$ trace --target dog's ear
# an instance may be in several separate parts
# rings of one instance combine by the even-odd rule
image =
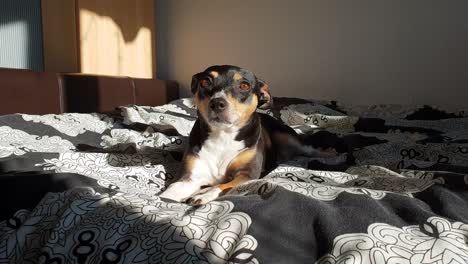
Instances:
[[[194,75],[193,75],[191,83],[191,93],[195,95],[198,91],[200,87],[206,88],[210,88],[213,82],[212,77],[204,72],[201,72]]]
[[[195,94],[197,91],[199,86],[198,82],[199,84],[199,78],[201,74],[202,73],[198,73],[192,76],[191,85],[191,90],[192,94]]]
[[[273,105],[273,98],[271,95],[271,93],[268,84],[267,84],[262,80],[258,79],[259,91],[259,97],[258,108],[263,109],[270,109]]]
[[[190,89],[192,92],[192,94],[195,94],[197,92],[198,88],[198,80],[199,82],[198,78],[200,75],[200,73],[198,73],[192,76],[192,81],[190,85]]]

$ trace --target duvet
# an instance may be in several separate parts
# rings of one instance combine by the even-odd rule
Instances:
[[[275,98],[275,107],[265,112],[281,120],[302,135],[308,144],[323,148],[333,147],[338,153],[337,157],[321,158],[298,157],[283,164],[261,179],[249,181],[216,200],[200,207],[160,200],[158,195],[168,183],[176,178],[181,168],[181,160],[187,137],[196,118],[196,111],[190,99],[180,99],[162,106],[124,106],[109,114],[87,114],[35,115],[19,114],[0,116],[0,263],[468,263],[468,112],[461,110],[444,110],[427,106],[382,105],[352,106],[338,103],[288,98]]]

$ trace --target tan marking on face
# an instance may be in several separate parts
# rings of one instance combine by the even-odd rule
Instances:
[[[220,74],[216,71],[212,71],[209,73],[213,78],[217,78],[219,75]]]
[[[233,76],[233,79],[236,80],[241,80],[243,77],[241,74],[237,73],[236,72]]]
[[[263,97],[268,100],[266,102],[260,106],[258,107],[261,109],[268,109],[272,107],[273,101],[269,87],[266,83],[260,88]]]
[[[239,115],[239,119],[237,121],[236,125],[241,126],[242,126],[249,120],[252,115],[256,110],[258,103],[258,99],[257,95],[253,94],[250,103],[242,103],[238,101],[238,100],[230,95],[227,96],[227,100],[229,103]]]
[[[226,175],[228,178],[235,177],[237,174],[250,171],[251,170],[252,162],[254,162],[257,151],[257,149],[256,145],[252,147],[241,152],[231,161],[227,167],[226,171]]]
[[[197,92],[194,97],[194,101],[197,108],[200,113],[205,119],[208,117],[208,113],[209,99],[206,97],[202,99],[201,100],[198,96],[198,92]]]
[[[269,85],[265,83],[264,83],[262,87],[261,86],[261,90],[265,90],[263,91],[270,93]]]

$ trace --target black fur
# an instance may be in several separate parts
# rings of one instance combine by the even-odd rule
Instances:
[[[209,99],[217,92],[222,91],[236,99],[241,103],[249,103],[255,94],[259,100],[258,106],[266,104],[271,106],[271,101],[266,102],[261,100],[270,99],[272,98],[265,98],[261,93],[261,88],[266,84],[261,80],[257,79],[255,75],[249,71],[236,66],[224,65],[212,66],[201,72],[194,75],[192,79],[191,91],[200,99]],[[281,155],[285,153],[299,153],[299,151],[290,149],[296,147],[292,144],[288,144],[278,139],[275,135],[280,135],[282,139],[285,137],[297,142],[301,142],[301,139],[291,127],[287,126],[280,121],[268,115],[254,112],[244,126],[240,128],[235,140],[244,142],[246,148],[250,148],[260,143],[264,158],[263,163],[264,173],[274,169]],[[208,138],[210,131],[209,121],[204,120],[199,113],[199,117],[190,133],[188,153],[196,155],[199,151],[204,142]],[[239,89],[240,82],[246,82],[250,85],[251,89],[246,91]],[[236,73],[243,77],[237,80],[233,78]],[[210,72],[216,72],[218,76],[214,77]],[[203,86],[201,80],[206,80]],[[266,141],[271,142],[271,144],[266,144]]]

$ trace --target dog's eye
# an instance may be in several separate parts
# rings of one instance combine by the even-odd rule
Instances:
[[[242,81],[239,87],[240,89],[245,91],[250,90],[250,84],[244,81],[243,83]]]
[[[211,85],[211,81],[209,79],[205,78],[206,79],[202,79],[200,82],[200,86],[203,88],[206,88]]]

